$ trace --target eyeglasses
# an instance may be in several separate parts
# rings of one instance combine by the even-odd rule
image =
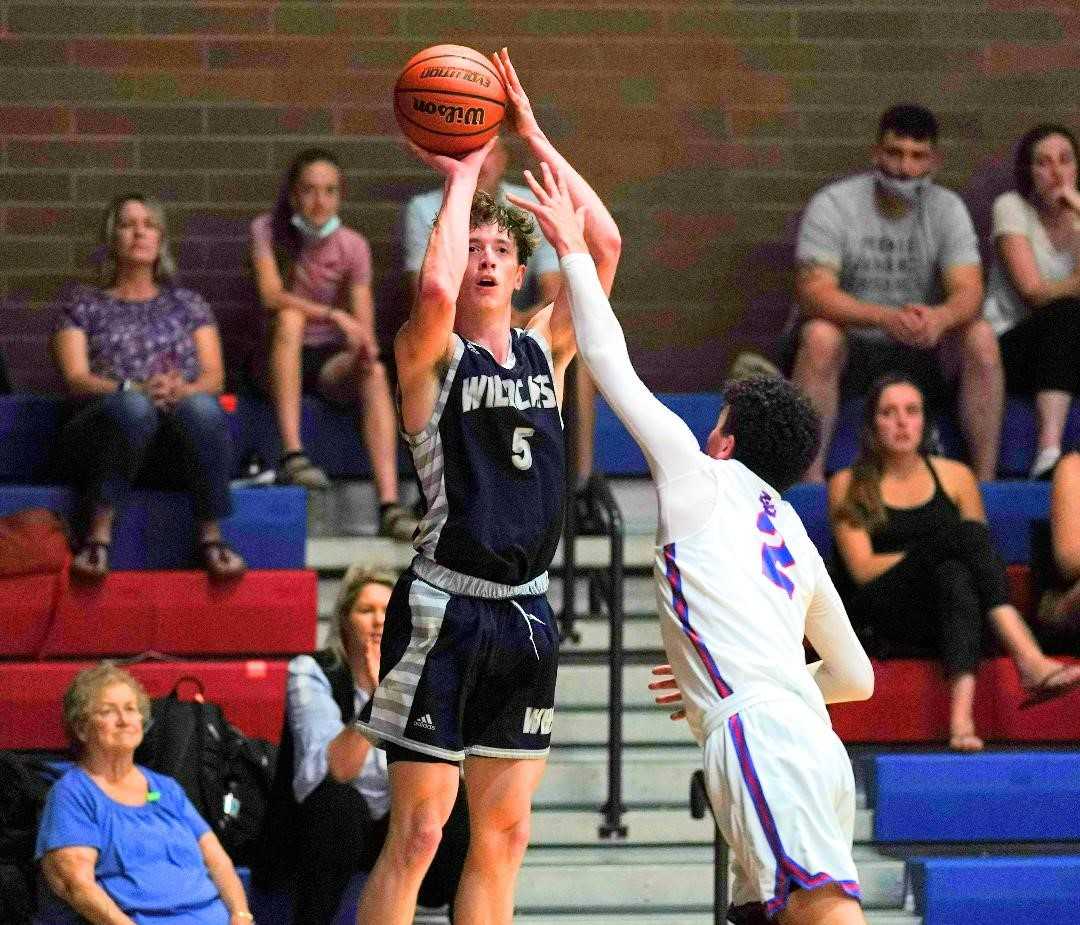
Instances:
[[[107,719],[111,716],[115,716],[118,719],[128,719],[138,716],[141,722],[142,717],[141,712],[137,706],[101,705],[92,711],[92,717],[99,719]]]

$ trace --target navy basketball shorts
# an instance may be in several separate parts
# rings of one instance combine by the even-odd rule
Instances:
[[[408,572],[398,580],[387,609],[381,647],[380,683],[355,724],[372,743],[384,748],[390,743],[448,762],[460,762],[467,756],[521,759],[545,758],[549,751],[558,658],[558,632],[552,610],[543,594],[496,600],[454,594],[441,590]]]

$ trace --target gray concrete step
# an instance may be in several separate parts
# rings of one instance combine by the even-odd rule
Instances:
[[[632,805],[688,805],[690,776],[701,767],[701,750],[695,744],[682,745],[626,746],[623,752],[622,768],[623,802]],[[594,807],[606,802],[608,790],[607,748],[599,746],[552,747],[545,774],[534,798],[534,807]],[[856,799],[858,808],[867,808],[865,781],[856,776]]]
[[[556,692],[557,709],[569,707],[591,707],[607,709],[608,700],[608,667],[603,664],[593,665],[563,665],[559,668]],[[650,665],[626,665],[623,672],[623,692],[624,704],[629,707],[654,706],[653,693],[647,689],[652,678]]]
[[[410,545],[385,538],[370,536],[308,536],[306,547],[306,567],[322,572],[342,572],[355,562],[363,562],[372,567],[404,569],[412,559],[413,551]],[[626,536],[624,547],[624,563],[631,568],[650,568],[654,559],[655,535],[631,534]],[[578,568],[604,567],[609,561],[609,544],[604,537],[578,537],[576,544]],[[555,571],[562,567],[562,549],[561,544],[550,567]]]
[[[688,744],[693,741],[685,722],[669,719],[669,710],[654,706],[648,707],[634,707],[624,711],[622,729],[623,741],[629,744]],[[556,745],[603,745],[608,741],[609,713],[606,707],[596,708],[573,708],[559,707],[552,728],[552,743]]]
[[[701,750],[692,745],[683,747],[628,747],[623,754],[623,799],[629,803],[688,804],[690,775],[701,766]],[[553,748],[544,777],[534,798],[534,806],[591,806],[601,804],[607,797],[607,752],[605,748],[577,746],[568,748]]]
[[[696,820],[690,816],[688,803],[668,805],[633,806],[622,816],[628,832],[627,839],[619,843],[637,845],[654,844],[688,844],[711,845],[713,841],[713,825],[711,819]],[[582,808],[538,807],[532,817],[531,843],[536,846],[586,846],[605,845],[611,842],[600,837],[598,830],[601,820],[599,806]],[[867,843],[873,838],[873,813],[868,809],[857,810],[854,838],[856,843]]]
[[[519,910],[571,911],[630,910],[636,912],[655,907],[666,910],[709,911],[713,897],[713,858],[711,846],[654,846],[614,845],[592,848],[568,848],[538,847],[529,849],[517,884],[516,905]],[[868,847],[856,846],[855,859],[865,908],[901,910],[904,897],[904,862],[883,856]]]

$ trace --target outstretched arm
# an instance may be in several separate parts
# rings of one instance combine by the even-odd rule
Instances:
[[[541,166],[544,184],[540,184],[526,171],[526,178],[537,197],[536,203],[521,200],[516,204],[533,213],[559,255],[564,277],[563,293],[567,299],[582,356],[598,387],[645,454],[658,488],[675,478],[701,469],[702,456],[697,441],[685,423],[656,399],[636,374],[629,357],[623,332],[612,310],[586,243],[584,232],[586,205],[574,206],[565,177],[555,175],[544,162]]]
[[[873,695],[874,675],[872,666],[852,627],[846,611],[822,561],[818,558],[818,580],[814,596],[808,609],[805,628],[806,636],[822,660],[807,666],[827,704],[869,699]]]
[[[401,398],[402,420],[406,432],[415,433],[422,429],[430,417],[437,389],[435,372],[451,350],[457,299],[468,261],[469,218],[480,167],[494,143],[493,138],[489,143],[459,160],[445,156],[432,154],[414,145],[409,145],[420,160],[445,176],[443,203],[431,233],[420,273],[418,290],[408,317],[395,338],[395,354]]]
[[[565,180],[567,190],[575,209],[584,208],[584,235],[587,251],[592,257],[605,294],[610,294],[621,250],[621,238],[617,225],[600,198],[587,182],[557,150],[539,127],[526,94],[510,59],[507,49],[503,48],[498,54],[492,55],[493,62],[503,80],[511,106],[510,112],[516,133],[526,142],[538,162],[547,163],[553,171]],[[546,327],[545,333],[551,345],[557,365],[566,366],[576,351],[568,297],[564,288],[555,299],[550,316],[539,311],[529,326]],[[511,195],[508,200],[520,208],[523,203]]]

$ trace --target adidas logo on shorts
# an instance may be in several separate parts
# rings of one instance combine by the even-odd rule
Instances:
[[[425,714],[415,719],[412,725],[431,731],[435,731],[435,726],[431,717],[430,714]]]

